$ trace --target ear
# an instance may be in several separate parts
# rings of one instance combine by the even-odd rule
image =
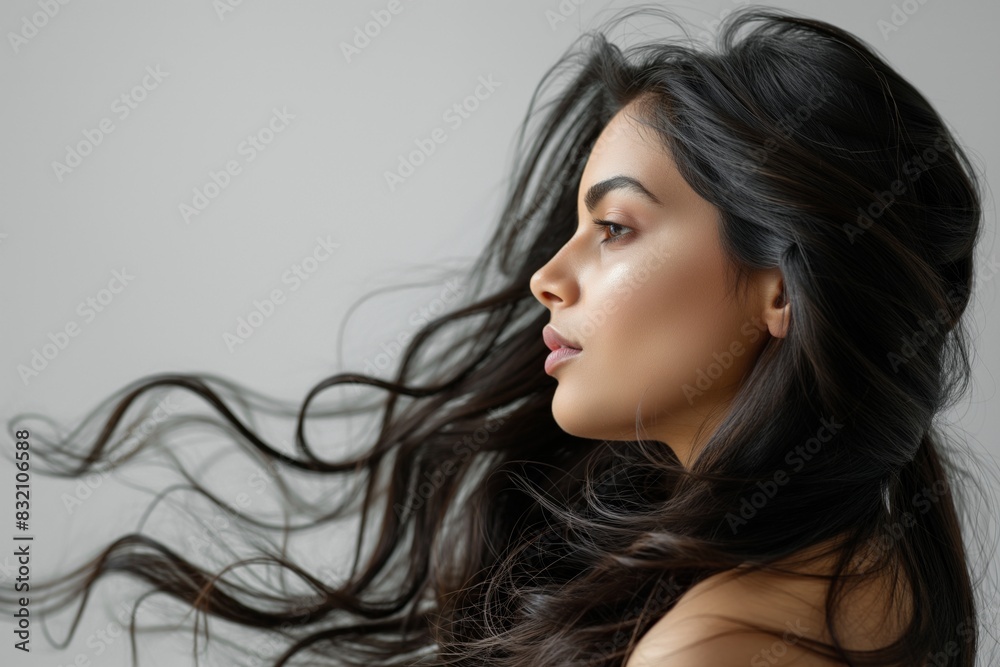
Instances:
[[[778,338],[784,338],[787,334],[791,316],[790,305],[784,288],[784,284],[780,269],[774,267],[763,272],[760,277],[761,313],[761,318],[766,325],[771,335]]]

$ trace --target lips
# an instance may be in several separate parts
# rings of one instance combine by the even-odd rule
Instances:
[[[563,348],[578,350],[582,349],[578,344],[566,338],[560,334],[550,325],[546,325],[543,329],[542,335],[544,343],[552,352]]]

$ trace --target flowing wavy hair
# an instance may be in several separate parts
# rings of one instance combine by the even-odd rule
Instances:
[[[192,552],[137,531],[128,533],[70,572],[31,588],[35,603],[56,611],[82,596],[70,637],[97,579],[118,572],[148,585],[145,595],[165,594],[190,606],[206,625],[210,616],[270,634],[283,651],[251,655],[249,664],[418,665],[530,666],[623,664],[639,639],[695,582],[742,565],[768,570],[802,549],[835,540],[837,559],[826,602],[831,633],[855,562],[873,562],[867,577],[891,567],[914,593],[909,626],[894,644],[867,653],[803,638],[799,644],[852,665],[917,665],[948,652],[953,664],[972,667],[979,643],[976,592],[958,513],[961,491],[974,483],[934,418],[964,393],[970,380],[969,343],[962,316],[970,302],[981,217],[981,190],[972,163],[929,101],[866,44],[834,25],[774,10],[746,6],[724,17],[713,48],[679,36],[620,49],[600,30],[586,32],[543,77],[517,134],[509,189],[492,240],[463,276],[463,297],[412,336],[390,380],[360,372],[340,372],[317,383],[299,404],[284,403],[209,374],[166,373],[143,377],[102,403],[68,437],[32,442],[32,459],[50,474],[83,477],[121,466],[185,422],[211,425],[268,466],[261,478],[280,491],[287,521],[270,522],[220,498],[184,468],[185,488],[224,512],[256,552],[216,567],[196,562]],[[531,294],[528,280],[575,232],[580,175],[596,139],[613,115],[633,100],[692,188],[719,209],[722,244],[733,266],[733,290],[754,270],[779,266],[792,312],[788,336],[768,340],[724,417],[688,470],[665,444],[643,439],[609,442],[571,436],[557,426],[550,411],[556,381],[544,373],[541,331],[550,314]],[[351,517],[358,521],[352,561],[340,580],[320,575],[287,547],[288,537]],[[178,390],[197,396],[211,408],[207,415],[175,414],[138,438],[126,418],[134,402]],[[373,416],[373,437],[307,439],[307,423]],[[294,452],[269,442],[253,425],[259,413],[296,419]],[[339,500],[300,498],[293,476],[343,491]],[[310,410],[324,392],[348,385],[356,394]],[[641,6],[617,16],[608,26],[643,13],[666,17],[665,11]],[[83,435],[110,404],[113,408],[93,440]],[[339,441],[344,449],[336,456],[321,455]]]

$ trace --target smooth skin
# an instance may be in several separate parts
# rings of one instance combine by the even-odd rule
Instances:
[[[790,305],[782,303],[783,283],[778,268],[756,272],[746,299],[737,300],[731,292],[726,273],[728,263],[719,241],[719,211],[690,188],[653,132],[632,119],[633,104],[616,114],[600,135],[582,173],[578,197],[578,226],[574,235],[529,281],[534,296],[551,311],[550,324],[583,351],[552,370],[559,383],[552,404],[554,420],[567,433],[592,439],[639,440],[636,421],[641,418],[642,438],[665,442],[686,465],[710,432],[769,336],[785,337]],[[631,187],[606,191],[590,212],[585,198],[592,185],[620,176],[635,178],[657,201],[651,201]],[[594,219],[615,222],[612,228],[595,227]],[[699,386],[699,372],[714,379]],[[694,436],[703,423],[709,427],[699,439]]]
[[[829,582],[823,579],[775,573],[755,572],[736,578],[737,569],[708,577],[688,590],[672,608],[640,638],[625,667],[695,667],[764,666],[829,667],[845,664],[808,651],[801,645],[804,638],[833,643],[826,627],[825,598]],[[887,570],[849,590],[842,604],[844,612],[837,625],[838,637],[845,648],[853,650],[872,650],[888,645],[902,634],[909,619],[904,611],[912,604],[909,589],[897,570]],[[821,554],[822,544],[799,552],[793,564],[791,557],[780,563],[795,573],[831,574],[834,562],[832,556]],[[745,629],[741,621],[776,630],[777,636]],[[893,592],[894,579],[898,588]]]
[[[656,439],[671,447],[683,465],[689,466],[714,428],[769,337],[786,337],[790,313],[779,268],[755,271],[744,299],[731,292],[727,271],[732,269],[721,247],[718,210],[689,187],[653,130],[637,122],[634,102],[615,115],[598,138],[583,171],[578,193],[578,227],[573,235],[530,280],[533,295],[550,310],[550,325],[583,351],[551,370],[558,383],[552,405],[553,418],[564,431],[580,437],[609,440]],[[742,665],[835,665],[799,649],[799,638],[827,639],[822,611],[827,582],[758,572],[737,579],[726,571],[698,583],[641,638],[626,667],[678,667]],[[852,623],[840,637],[851,648],[875,648],[894,636],[902,626],[883,621],[891,614],[884,577],[860,587],[847,601]],[[731,619],[752,621],[788,634],[783,639],[760,633],[716,637],[720,632],[737,627]],[[794,571],[829,573],[832,560],[820,559]],[[701,375],[715,377],[707,386],[697,383]],[[594,220],[612,221],[612,227],[596,227]],[[641,184],[629,186],[621,176]],[[601,187],[608,180],[619,187]],[[594,186],[603,191],[587,196]]]

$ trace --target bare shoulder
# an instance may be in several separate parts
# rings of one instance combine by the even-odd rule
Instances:
[[[625,667],[685,667],[708,664],[725,665],[823,667],[843,664],[822,657],[800,646],[803,638],[830,642],[824,606],[829,582],[822,579],[756,572],[737,577],[732,570],[709,577],[692,587],[671,610],[644,634],[627,662]],[[904,603],[893,602],[890,594],[894,573],[887,573],[863,583],[849,593],[843,604],[845,621],[837,625],[842,644],[851,649],[871,649],[886,645],[896,638],[905,626],[908,590],[902,589]],[[801,572],[825,572],[832,561],[826,560]],[[751,631],[746,622],[773,630],[777,635]]]

